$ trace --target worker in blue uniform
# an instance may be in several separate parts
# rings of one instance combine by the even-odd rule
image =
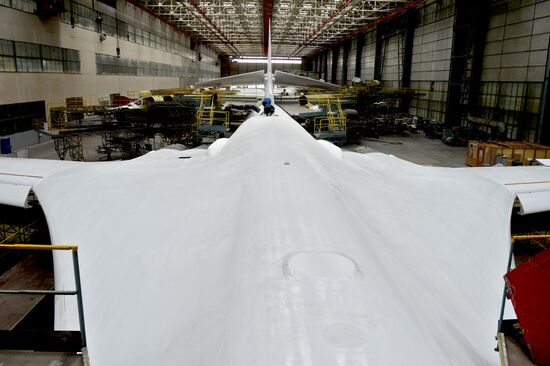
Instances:
[[[264,113],[266,116],[270,116],[274,113],[275,109],[270,103],[268,103],[264,105]]]

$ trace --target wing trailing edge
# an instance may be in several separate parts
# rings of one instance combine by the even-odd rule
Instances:
[[[275,84],[279,86],[301,86],[308,87],[321,88],[331,90],[339,90],[340,87],[338,85],[307,77],[296,75],[287,72],[276,70],[274,76],[275,80]]]
[[[230,76],[219,78],[197,83],[194,85],[197,87],[215,87],[235,85],[250,85],[254,84],[257,85],[264,84],[264,75],[265,73],[262,69],[257,71]]]

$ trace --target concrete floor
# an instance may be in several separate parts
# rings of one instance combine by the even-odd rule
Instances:
[[[445,145],[439,140],[434,140],[426,138],[423,134],[411,134],[405,137],[397,135],[393,136],[383,136],[378,139],[363,139],[360,144],[348,145],[343,148],[346,150],[361,153],[376,151],[397,156],[402,159],[418,164],[423,165],[449,167],[465,167],[466,151],[466,147],[456,147]],[[83,142],[84,157],[85,161],[98,161],[105,160],[105,155],[98,154],[96,150],[101,141],[100,135],[84,135]],[[54,149],[53,141],[49,141],[28,147],[29,152],[29,158],[46,159],[53,159],[57,161],[58,157]],[[68,155],[65,159],[70,159]]]
[[[68,353],[54,352],[44,352],[22,351],[16,351],[0,350],[0,366],[47,366],[83,366],[85,363],[82,356]]]
[[[383,136],[378,139],[363,139],[361,145],[349,145],[344,147],[345,150],[354,151],[360,153],[365,153],[373,150],[384,153],[396,156],[402,159],[421,165],[447,167],[465,167],[467,148],[450,146],[445,144],[440,140],[427,139],[421,132],[420,134],[411,134],[405,137],[397,135],[387,136]]]
[[[28,158],[39,159],[60,160],[55,150],[53,140],[49,140],[38,144],[28,146],[19,150],[28,150]],[[98,161],[105,160],[104,155],[98,154],[96,149],[101,143],[101,135],[83,135],[82,139],[83,145],[84,161]],[[69,155],[67,152],[65,160],[71,160]],[[10,156],[15,156],[17,152],[13,152]]]

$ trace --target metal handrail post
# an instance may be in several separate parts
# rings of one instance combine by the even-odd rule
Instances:
[[[507,294],[507,288],[506,283],[505,281],[504,286],[503,294],[502,298],[500,314],[499,318],[497,330],[499,334],[501,331],[504,314],[506,300]],[[508,259],[506,274],[510,271],[513,255],[513,251],[515,239],[513,237],[510,244],[509,256]]]
[[[78,254],[77,249],[72,251],[75,281],[78,310],[79,319],[81,334],[81,338],[82,346],[86,347],[87,344],[86,339],[86,335],[84,317],[83,305],[82,294],[79,265]]]

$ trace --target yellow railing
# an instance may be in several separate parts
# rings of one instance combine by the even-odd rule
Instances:
[[[212,94],[201,94],[200,104],[196,116],[198,126],[199,125],[225,125],[226,128],[229,128],[229,112],[225,111],[217,110],[217,106],[212,104],[214,104]],[[217,103],[220,103],[219,98]]]
[[[344,118],[338,117],[314,117],[314,132],[342,132],[346,131],[346,120],[344,116]]]
[[[340,99],[338,95],[317,95],[307,98],[311,102],[317,104],[326,111],[327,115],[322,117],[315,117],[315,124],[319,129],[315,128],[315,132],[324,131],[333,131],[331,132],[341,131],[346,132],[346,117],[342,109]]]
[[[77,299],[77,303],[82,347],[86,347],[87,343],[86,336],[83,306],[82,293],[78,255],[78,246],[74,245],[57,245],[23,244],[0,244],[0,249],[17,250],[38,250],[47,251],[62,250],[71,251],[72,255],[75,284],[76,289],[67,291],[33,290],[4,290],[0,289],[0,294],[23,295],[74,295]]]
[[[79,246],[73,245],[59,245],[25,244],[0,244],[0,248],[5,249],[9,249],[32,250],[48,250],[46,251],[55,250],[66,250],[77,251]]]
[[[209,107],[202,111],[202,113],[198,116],[197,121],[198,125],[225,125],[226,128],[229,128],[229,112],[223,111],[217,111]]]
[[[550,235],[514,235],[516,236],[512,236],[512,241],[520,240],[539,239],[550,239]]]

